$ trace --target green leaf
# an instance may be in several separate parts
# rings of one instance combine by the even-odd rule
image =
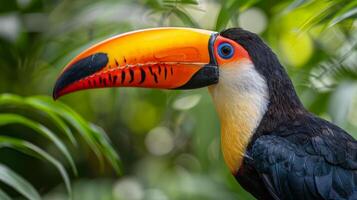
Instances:
[[[48,117],[54,124],[57,128],[65,134],[72,143],[72,144],[77,145],[76,141],[69,127],[53,112],[40,104],[36,102],[34,102],[29,99],[25,99],[17,95],[9,94],[1,94],[0,97],[0,106],[15,106],[19,107],[28,108],[32,110],[39,111],[43,113],[48,116]]]
[[[1,4],[3,5],[1,7],[0,10],[1,15],[2,13],[17,12],[19,8],[18,7],[17,2],[12,0],[2,0]]]
[[[43,105],[44,106],[54,112],[65,120],[74,127],[87,143],[93,151],[99,160],[100,163],[103,164],[103,157],[99,149],[99,145],[96,141],[92,134],[87,122],[78,114],[66,105],[58,101],[54,102],[51,98],[40,96],[36,97],[29,97],[28,99],[31,101],[36,102]]]
[[[0,189],[0,199],[3,200],[11,200],[11,197],[7,195],[4,191]]]
[[[348,114],[352,106],[355,95],[357,91],[357,85],[353,83],[352,85],[350,81],[342,81],[333,93],[330,99],[329,100],[329,107],[328,112],[332,118],[332,121],[339,126],[343,126],[342,127],[346,125],[347,121]],[[338,105],[340,106],[335,106]]]
[[[184,24],[192,27],[199,28],[199,27],[198,23],[193,20],[188,14],[181,10],[177,8],[174,8],[172,11]]]
[[[37,97],[30,97],[31,101],[37,101],[41,103],[41,104],[57,114],[74,126],[84,139],[91,148],[98,158],[102,166],[103,164],[103,154],[108,161],[118,161],[113,167],[119,175],[121,174],[119,166],[120,166],[120,161],[119,157],[111,145],[106,145],[103,138],[107,134],[96,134],[97,131],[92,128],[89,123],[85,120],[78,114],[66,105],[58,101],[54,102],[51,98],[41,96]],[[106,153],[107,152],[113,152],[108,154],[103,152],[104,149]],[[105,140],[109,141],[108,139]]]
[[[285,10],[285,12],[290,12],[299,7],[303,5],[311,2],[311,0],[296,0],[294,1],[288,6],[287,7]]]
[[[42,135],[54,143],[58,148],[65,156],[70,164],[74,173],[77,174],[77,170],[75,166],[74,162],[69,152],[66,147],[58,137],[50,130],[44,126],[36,122],[22,116],[15,114],[0,114],[0,126],[2,126],[10,124],[20,124],[24,126],[28,127],[32,129],[38,133]]]
[[[340,81],[348,80],[357,81],[357,69],[355,68],[348,67],[341,64],[338,65],[337,62],[333,68],[332,67],[330,72],[331,74],[331,75],[335,80]]]
[[[4,136],[0,136],[0,148],[5,147],[12,148],[12,149],[20,151],[25,154],[39,158],[45,161],[50,162],[53,166],[57,168],[63,179],[66,186],[66,188],[69,194],[70,197],[72,192],[71,190],[71,186],[69,177],[67,173],[67,172],[61,163],[49,154],[40,148],[35,145],[24,140],[17,139],[9,137]]]
[[[41,111],[45,112],[52,121],[68,138],[76,147],[77,143],[69,127],[64,123],[60,117],[59,117],[53,112],[49,109],[41,104],[40,103],[31,101],[31,99],[25,99],[25,102],[30,106]]]
[[[222,5],[222,8],[221,8],[217,18],[216,23],[215,29],[216,31],[220,31],[224,29],[227,25],[230,19],[233,14],[234,11],[238,11],[238,9],[241,4],[241,2],[240,1],[236,1],[232,3],[232,5],[228,6],[229,1],[225,1]]]
[[[342,21],[350,18],[355,17],[357,16],[357,1],[353,1],[348,4],[348,5],[343,8],[338,12],[337,13],[330,22],[329,25],[329,27],[333,26]]]
[[[101,152],[105,155],[106,155],[107,159],[109,162],[113,167],[118,174],[120,174],[122,173],[120,163],[120,159],[118,155],[112,147],[112,144],[111,144],[109,139],[103,129],[98,126],[91,124],[91,129],[93,130],[93,134],[97,136],[96,137],[100,145]]]
[[[183,4],[188,4],[197,5],[200,3],[196,0],[164,0],[163,2],[167,4],[176,4],[174,5]]]
[[[323,24],[322,23],[322,22],[330,17],[334,10],[333,8],[335,7],[337,3],[335,2],[328,2],[328,6],[322,9],[304,22],[301,26],[298,31],[301,32],[299,31],[303,32],[308,30],[315,25],[319,24]],[[325,28],[326,28],[327,23],[322,25],[325,25],[324,29]]]
[[[39,194],[36,190],[31,184],[16,173],[4,165],[0,163],[0,181],[12,187],[13,188],[25,197],[30,200],[40,200],[41,198]]]
[[[222,4],[222,8],[221,8],[217,18],[216,23],[215,29],[216,31],[220,31],[224,29],[227,25],[229,21],[235,14],[240,14],[238,13],[242,12],[250,7],[259,1],[260,0],[249,0],[243,1],[227,0]]]
[[[4,94],[0,96],[0,106],[13,106],[17,108],[20,106],[27,108],[30,108],[36,111],[40,111],[46,114],[57,127],[64,132],[71,141],[76,144],[76,141],[67,123],[74,127],[94,152],[98,159],[102,168],[104,163],[103,156],[109,161],[118,174],[120,174],[120,161],[119,157],[111,146],[108,138],[100,139],[106,135],[101,133],[101,134],[96,133],[97,131],[92,128],[89,123],[85,120],[78,114],[70,108],[64,104],[58,101],[56,102],[51,99],[52,98],[42,96],[32,97],[23,98],[19,96],[10,94]]]

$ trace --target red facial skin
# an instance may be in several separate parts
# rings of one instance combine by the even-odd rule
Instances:
[[[234,41],[221,36],[217,36],[216,40],[214,44],[214,55],[219,66],[221,67],[228,63],[243,60],[251,60],[251,59],[247,51],[240,45]],[[221,58],[217,51],[219,45],[223,43],[228,43],[233,46],[234,50],[234,54],[231,58],[227,59]]]

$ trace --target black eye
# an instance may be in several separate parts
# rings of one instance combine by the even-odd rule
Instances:
[[[228,43],[221,43],[218,47],[218,53],[220,57],[224,59],[228,59],[232,57],[234,54],[234,49],[232,45]]]

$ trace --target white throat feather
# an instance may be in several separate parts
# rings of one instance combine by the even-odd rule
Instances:
[[[236,173],[240,166],[245,153],[246,148],[251,138],[267,110],[269,99],[268,89],[266,81],[263,76],[258,73],[251,61],[243,60],[245,61],[241,61],[220,66],[219,74],[220,78],[218,84],[208,87],[220,119],[221,127],[221,146],[225,162],[233,174]]]

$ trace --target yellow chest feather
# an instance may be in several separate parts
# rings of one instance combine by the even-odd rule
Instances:
[[[240,166],[244,156],[246,148],[249,142],[254,130],[256,127],[258,122],[254,119],[257,119],[259,115],[258,110],[249,102],[240,102],[240,104],[234,108],[233,108],[232,112],[237,112],[236,114],[224,112],[225,111],[217,111],[220,113],[221,129],[221,147],[225,162],[229,168],[232,173],[236,173]]]
[[[210,92],[218,114],[220,119],[221,127],[221,147],[224,159],[231,172],[235,174],[240,166],[244,156],[246,148],[255,130],[258,126],[262,118],[266,111],[268,103],[268,89],[265,81],[254,68],[254,66],[250,63],[237,63],[234,65],[221,67],[220,72],[220,79],[218,84],[209,87]]]

